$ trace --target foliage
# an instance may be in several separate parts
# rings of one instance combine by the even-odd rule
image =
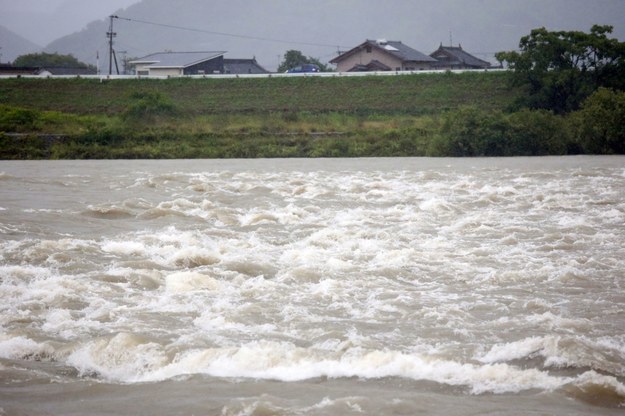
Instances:
[[[49,158],[49,141],[42,137],[33,135],[29,135],[16,137],[11,137],[0,131],[0,160],[13,160],[36,159],[44,159]]]
[[[90,129],[99,129],[107,125],[107,119],[101,117],[91,116],[81,116],[72,114],[53,111],[41,111],[5,105],[0,104],[0,130],[9,133],[36,133],[57,135],[69,134],[73,134]]]
[[[509,146],[509,154],[517,156],[532,156],[561,155],[571,153],[575,153],[571,144],[571,138],[570,131],[565,118],[557,116],[552,113],[545,110],[532,110],[524,109],[507,115],[507,142]]]
[[[487,112],[474,107],[467,107],[445,114],[440,135],[437,139],[432,150],[434,154],[453,156],[502,156],[506,155],[504,144],[504,125],[503,114],[499,112]]]
[[[180,79],[99,82],[85,79],[5,79],[0,84],[0,159],[74,158],[193,158],[427,156],[521,156],[590,153],[624,153],[624,92],[602,89],[584,102],[580,111],[564,116],[549,111],[526,109],[510,113],[505,110],[516,92],[505,89],[507,73],[471,73],[357,78],[329,77],[214,80]]]
[[[443,118],[443,123],[438,134],[431,144],[427,154],[434,156],[452,156],[456,157],[473,156],[518,156],[561,155],[567,152],[570,137],[563,118],[542,110],[525,110],[509,114],[500,112],[486,111],[473,107],[469,107],[449,112]]]
[[[39,112],[33,110],[15,107],[0,105],[0,131],[11,132],[30,132],[38,130],[37,122],[39,121],[40,117]]]
[[[63,55],[56,53],[51,53],[53,54],[42,52],[44,53],[34,53],[20,56],[16,58],[13,64],[14,66],[31,67],[50,67],[73,68],[88,68],[91,66],[79,61],[71,55]]]
[[[580,111],[576,114],[574,119],[577,124],[577,134],[580,143],[585,152],[599,154],[625,154],[625,93],[602,88],[585,100]]]
[[[176,107],[168,97],[162,93],[157,91],[134,91],[129,94],[130,103],[121,116],[128,121],[138,121],[140,120],[150,122],[154,121],[158,116],[174,116],[177,112]]]
[[[321,63],[318,59],[311,57],[307,57],[303,55],[301,51],[297,50],[288,50],[285,54],[284,58],[282,62],[278,67],[277,72],[286,72],[288,69],[305,64],[314,64],[319,66],[321,72],[326,72],[330,71],[327,65]]]
[[[551,110],[558,114],[562,114],[577,110],[583,100],[600,87],[625,89],[625,43],[606,36],[612,32],[612,27],[595,25],[589,33],[578,31],[549,31],[544,28],[532,30],[530,35],[522,37],[519,44],[520,51],[500,52],[495,55],[500,62],[507,62],[514,71],[514,82],[527,88],[529,96],[523,104],[531,108],[539,108]]]

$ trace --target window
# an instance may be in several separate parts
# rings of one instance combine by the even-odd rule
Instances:
[[[372,53],[372,47],[370,46],[366,46],[365,51],[366,49],[366,53]]]

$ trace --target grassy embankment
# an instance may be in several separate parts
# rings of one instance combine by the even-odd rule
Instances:
[[[510,154],[515,152],[497,142],[497,131],[493,132],[492,143],[486,142],[475,148],[451,135],[461,136],[470,124],[480,124],[492,114],[504,114],[519,93],[509,88],[506,73],[482,73],[349,77],[299,77],[255,79],[218,79],[118,80],[102,82],[89,79],[0,79],[0,159],[75,158],[196,158],[263,157],[406,156],[484,154]],[[525,154],[559,153],[563,150],[544,149],[541,144],[538,151],[533,147],[516,153]],[[523,123],[533,123],[533,116],[518,119],[520,129]],[[508,124],[516,122],[506,118]]]

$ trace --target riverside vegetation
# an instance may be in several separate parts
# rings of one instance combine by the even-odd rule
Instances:
[[[625,93],[601,88],[586,99],[577,111],[561,115],[542,109],[526,109],[518,104],[525,93],[523,88],[510,82],[511,73],[506,71],[487,72],[418,74],[397,76],[232,78],[174,78],[165,80],[133,79],[102,81],[98,79],[0,79],[0,159],[185,158],[320,157],[411,156],[487,156],[593,154],[625,153]]]

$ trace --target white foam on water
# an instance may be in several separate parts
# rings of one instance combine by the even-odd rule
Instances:
[[[125,382],[140,382],[164,380],[184,375],[203,374],[219,377],[276,380],[291,382],[321,377],[342,378],[357,377],[367,379],[398,377],[422,381],[431,381],[445,385],[466,387],[471,394],[495,393],[499,394],[537,389],[551,391],[570,385],[606,384],[620,395],[625,391],[625,386],[614,377],[601,375],[593,371],[587,371],[573,377],[557,376],[535,369],[524,369],[503,363],[491,364],[472,364],[434,358],[414,353],[410,354],[386,350],[368,350],[360,348],[347,348],[334,353],[322,350],[298,347],[290,343],[259,341],[238,346],[184,351],[171,357],[161,345],[123,332],[111,338],[97,340],[81,346],[68,356],[67,362],[87,375],[96,375],[110,381]],[[23,341],[32,350],[37,350],[35,346]],[[18,342],[11,347],[16,350]]]
[[[131,255],[144,255],[147,251],[147,249],[143,243],[136,241],[110,241],[102,244],[102,250],[107,253],[117,254],[130,256]]]
[[[480,362],[488,364],[510,362],[525,359],[542,358],[545,367],[560,368],[590,368],[601,371],[608,371],[618,376],[625,376],[625,351],[622,347],[622,340],[613,338],[593,339],[583,336],[544,336],[542,337],[531,337],[517,341],[492,346],[490,350],[484,354],[474,357]]]
[[[569,171],[464,168],[457,171],[448,167],[429,171],[405,170],[301,171],[261,170],[145,173],[72,184],[70,194],[55,195],[53,208],[43,202],[36,209],[56,209],[58,216],[87,213],[74,229],[70,220],[59,226],[23,211],[34,208],[3,201],[3,214],[19,225],[29,221],[17,234],[3,230],[0,257],[0,357],[17,360],[47,357],[61,365],[72,365],[84,376],[121,383],[162,380],[190,374],[290,381],[322,377],[375,379],[391,377],[430,381],[480,394],[601,385],[618,394],[622,390],[625,312],[622,295],[625,252],[623,216],[625,212],[622,169],[574,175]],[[58,211],[58,199],[75,201],[75,192],[85,193],[84,199]]]
[[[45,267],[35,266],[26,264],[22,265],[0,265],[0,274],[1,274],[3,283],[11,283],[16,286],[18,286],[20,282],[29,282],[35,279],[44,279],[52,276],[51,270]]]
[[[70,338],[74,332],[75,322],[70,310],[64,309],[52,309],[46,314],[45,321],[41,327],[42,330],[50,333],[58,334],[64,338]]]
[[[165,277],[165,286],[167,291],[176,293],[200,290],[204,290],[219,291],[223,285],[219,281],[205,274],[191,271],[185,271],[183,272],[179,272],[173,273]]]
[[[105,379],[126,382],[131,382],[143,380],[146,375],[164,365],[169,360],[160,345],[128,333],[119,333],[112,337],[106,337],[92,341],[77,348],[67,358],[67,362],[85,375],[96,375]]]

